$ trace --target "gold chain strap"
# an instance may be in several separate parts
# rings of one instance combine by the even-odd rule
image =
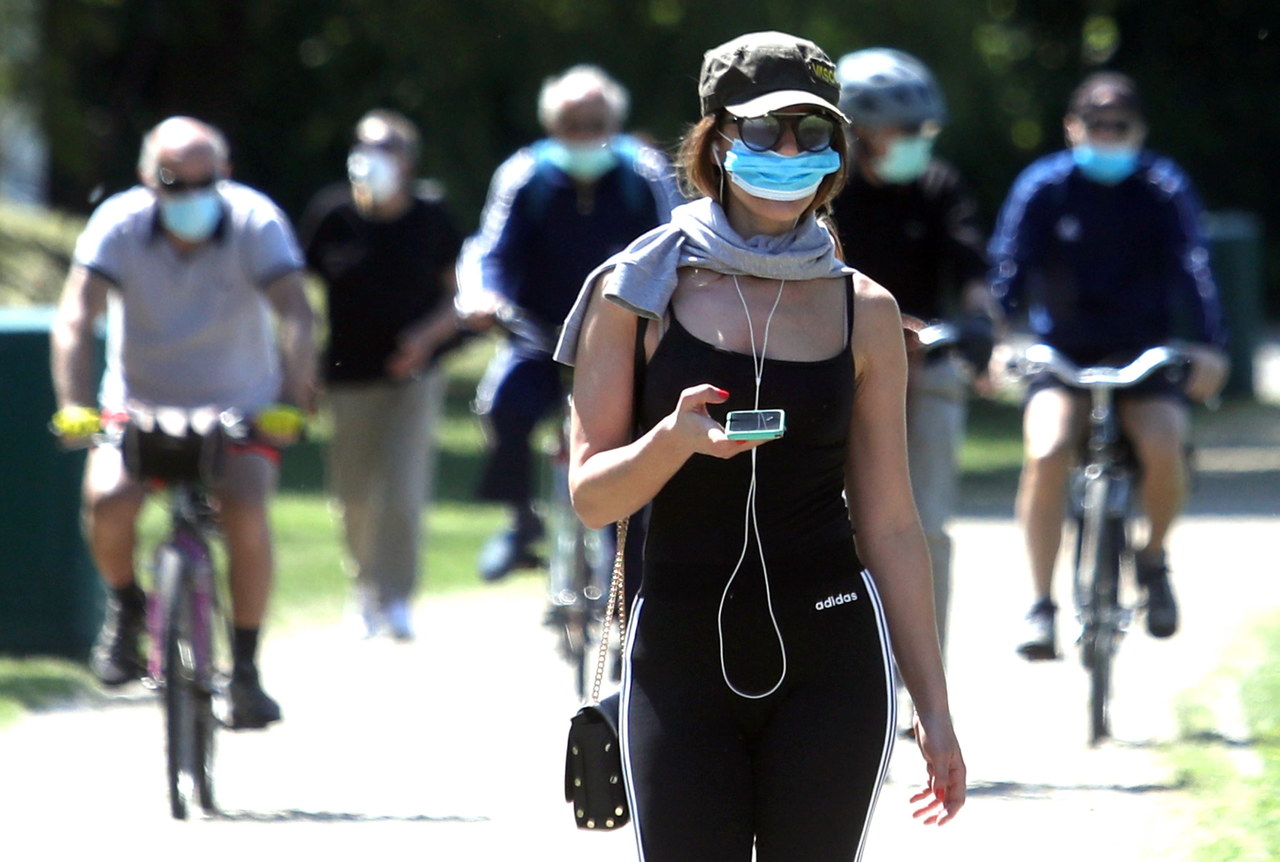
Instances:
[[[591,698],[592,705],[598,703],[605,664],[607,660],[611,623],[616,611],[620,642],[625,642],[626,634],[626,614],[624,586],[625,547],[629,518],[625,518],[617,522],[616,549],[611,582],[601,634]]]

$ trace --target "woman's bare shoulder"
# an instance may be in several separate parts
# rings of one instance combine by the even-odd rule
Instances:
[[[860,318],[867,323],[878,324],[885,323],[891,320],[900,323],[900,314],[896,300],[888,290],[877,282],[862,273],[858,273],[853,277],[855,302],[855,322]]]

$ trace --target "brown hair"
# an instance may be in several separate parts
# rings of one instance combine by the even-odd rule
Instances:
[[[705,116],[688,130],[681,142],[677,156],[677,164],[683,193],[691,199],[701,196],[711,198],[723,207],[726,202],[721,198],[723,169],[714,153],[714,144],[725,118],[713,114]],[[837,171],[824,177],[817,190],[814,199],[801,216],[803,218],[826,206],[843,188],[847,177],[849,146],[841,124],[837,119],[837,130],[830,145],[840,157],[841,165]]]

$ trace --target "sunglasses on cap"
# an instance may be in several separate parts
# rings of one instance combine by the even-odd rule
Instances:
[[[809,152],[817,152],[827,149],[831,144],[836,132],[836,124],[833,119],[821,113],[773,112],[757,117],[730,117],[738,127],[740,138],[745,146],[752,151],[761,152],[775,149],[781,141],[785,130],[789,128],[799,150]]]
[[[1085,122],[1085,128],[1091,134],[1102,132],[1108,132],[1120,136],[1128,135],[1135,125],[1132,120],[1122,119],[1093,119]]]
[[[214,175],[194,180],[184,180],[180,178],[171,170],[167,168],[160,168],[157,178],[160,190],[170,194],[177,194],[210,188],[217,182],[218,177]]]

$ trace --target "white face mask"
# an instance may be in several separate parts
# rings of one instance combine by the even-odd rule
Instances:
[[[395,157],[390,154],[374,148],[358,147],[352,150],[347,161],[348,177],[353,187],[358,187],[367,193],[375,203],[381,203],[393,197],[400,190],[401,182],[399,165]]]

